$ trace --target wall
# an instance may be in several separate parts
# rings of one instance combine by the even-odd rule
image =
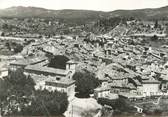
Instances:
[[[106,90],[106,91],[95,92],[96,97],[99,98],[105,97],[109,95],[110,94],[110,90]]]
[[[45,85],[45,88],[50,91],[57,91],[67,93],[67,96],[74,96],[75,92],[75,84],[74,84],[70,86],[65,88],[64,87],[60,87],[48,86]]]
[[[143,84],[141,88],[140,86],[138,89],[140,93],[141,92],[142,95],[143,93],[143,96],[147,96],[158,95],[160,91],[159,88],[159,84]]]

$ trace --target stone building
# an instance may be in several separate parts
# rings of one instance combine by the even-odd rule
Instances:
[[[23,70],[25,75],[28,77],[30,76],[34,81],[36,85],[35,84],[35,89],[38,90],[42,90],[46,89],[50,91],[58,91],[62,92],[67,93],[68,96],[73,96],[75,93],[75,81],[71,79],[76,70],[76,65],[77,63],[71,60],[66,63],[66,69],[59,69],[48,67],[47,68],[48,61],[47,63],[47,59],[43,58],[39,59],[40,58],[35,58],[33,59],[25,59],[14,62],[10,64],[10,66],[9,70],[14,71],[18,70],[16,69],[21,69]]]

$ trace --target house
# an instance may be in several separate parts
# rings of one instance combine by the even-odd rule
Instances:
[[[0,71],[0,79],[5,77],[8,76],[8,69],[6,68],[1,68]]]
[[[103,82],[101,86],[96,88],[95,90],[94,88],[94,96],[97,98],[102,98],[108,96],[110,93],[111,88],[110,87],[108,84],[108,82]]]
[[[155,96],[160,95],[161,91],[160,90],[160,82],[154,79],[150,79],[146,80],[143,80],[142,82],[142,86],[139,86],[137,92],[140,92],[143,96],[147,97],[145,96]]]
[[[75,93],[75,81],[71,79],[76,70],[76,65],[77,63],[72,60],[68,61],[66,64],[66,69],[59,69],[48,67],[47,68],[48,60],[45,58],[35,58],[33,59],[25,59],[17,61],[14,62],[10,64],[9,70],[15,71],[20,68],[24,71],[24,74],[28,77],[30,76],[34,81],[36,85],[35,84],[35,89],[37,90],[41,90],[46,89],[50,91],[54,91],[56,90],[58,91],[67,93],[68,96],[73,96]]]
[[[14,71],[15,71],[20,68],[21,69],[23,69],[23,71],[25,67],[29,65],[37,65],[37,64],[41,66],[45,65],[49,62],[48,61],[44,56],[43,58],[41,57],[42,58],[36,57],[38,58],[34,58],[24,59],[18,60],[14,62],[11,62],[9,66],[9,70]]]
[[[155,36],[159,38],[157,39],[162,39],[166,38],[167,35],[163,33],[164,34],[154,33],[138,33],[136,34],[130,35],[130,37],[135,38],[143,38],[150,39]]]
[[[122,98],[127,99],[131,101],[134,101],[141,100],[145,97],[142,95],[138,95],[134,93],[130,93],[122,92],[120,94],[119,92],[119,97]]]
[[[66,63],[66,69],[58,69],[45,66],[34,65],[30,65],[26,66],[24,70],[24,74],[27,76],[31,76],[34,80],[36,84],[35,87],[35,89],[39,89],[41,90],[46,89],[50,91],[54,91],[56,90],[58,91],[67,93],[68,96],[73,96],[75,93],[75,81],[71,79],[76,70],[76,65],[77,63],[71,60]]]
[[[112,91],[110,90],[112,90],[111,86],[107,83],[104,82],[101,86],[96,88],[95,90],[94,88],[94,94],[95,98],[99,99],[97,98],[102,98],[111,99],[109,100],[113,99],[117,99],[118,98],[118,94],[112,93]]]
[[[69,79],[62,77],[51,77],[49,76],[47,77],[43,75],[32,75],[31,77],[33,78],[36,84],[35,87],[36,90],[43,90],[45,89],[49,91],[58,91],[64,93],[68,94],[66,95],[69,96],[74,96],[75,92],[75,81],[71,79]]]
[[[24,72],[26,75],[30,75],[30,76],[34,74],[39,75],[49,76],[54,77],[68,77],[69,73],[69,71],[67,70],[61,69],[57,69],[49,67],[44,67],[36,65],[27,65],[29,66],[25,67]]]
[[[52,79],[47,79],[49,80],[45,81],[45,88],[50,91],[50,90],[55,91],[55,90],[58,91],[65,93],[69,96],[74,96],[75,94],[75,81],[71,79],[61,78],[50,78]]]
[[[24,73],[27,75],[31,75],[29,76],[34,75],[36,74],[37,75],[41,75],[55,77],[62,77],[70,79],[72,79],[73,74],[74,74],[76,69],[76,65],[77,63],[71,60],[67,62],[66,65],[66,69],[58,69],[50,67],[44,66],[42,66],[38,64],[33,65],[29,65],[24,68]]]

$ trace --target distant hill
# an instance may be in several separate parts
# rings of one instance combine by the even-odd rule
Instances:
[[[63,10],[51,10],[42,8],[32,7],[25,7],[19,6],[17,7],[11,7],[6,9],[0,10],[0,17],[17,17],[21,18],[30,17],[52,17],[66,19],[79,19],[83,18],[85,19],[87,18],[92,19],[99,18],[103,17],[108,16],[108,13],[103,12],[99,11],[83,10],[73,10],[69,9]]]
[[[113,17],[133,17],[146,20],[157,19],[168,19],[168,6],[164,7],[158,8],[149,9],[145,9],[131,10],[119,10],[113,11],[109,13],[110,15],[108,16]]]
[[[168,6],[159,8],[149,9],[128,10],[118,10],[110,12],[95,11],[87,10],[73,10],[69,9],[63,10],[53,10],[41,8],[35,7],[25,7],[19,6],[17,7],[12,7],[1,10],[0,11],[0,17],[17,17],[21,18],[30,17],[52,17],[64,19],[95,19],[113,17],[133,17],[143,19],[161,18],[168,18]]]

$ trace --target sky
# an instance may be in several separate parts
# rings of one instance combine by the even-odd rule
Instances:
[[[168,0],[0,0],[0,9],[2,9],[14,6],[27,6],[40,7],[50,9],[60,10],[61,9],[82,9],[89,10],[106,11],[111,11],[121,9],[125,9],[129,10],[134,9],[151,8],[156,8],[168,5]]]

